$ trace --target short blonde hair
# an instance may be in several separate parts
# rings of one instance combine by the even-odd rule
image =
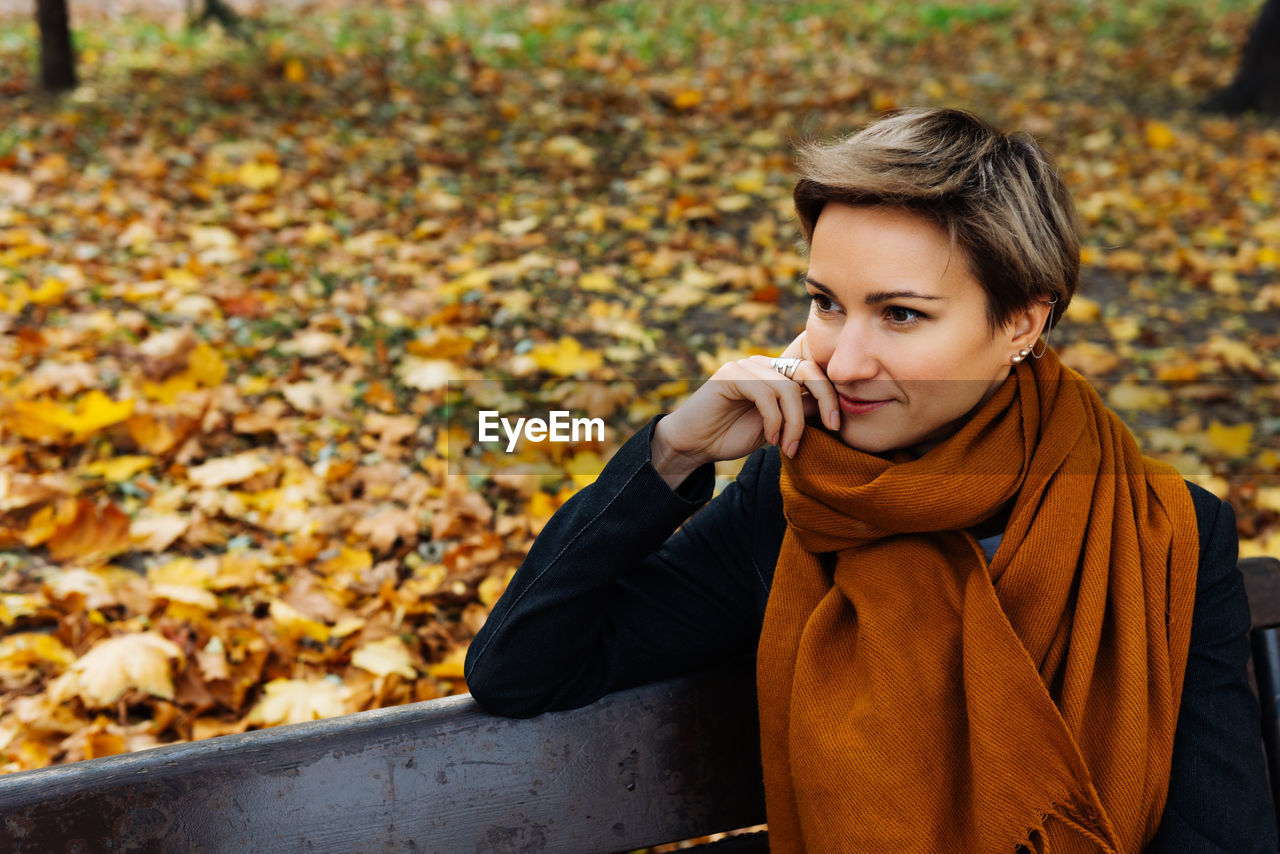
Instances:
[[[1068,305],[1078,284],[1080,252],[1075,207],[1048,154],[1027,134],[1006,134],[970,113],[953,109],[916,109],[893,114],[840,141],[805,145],[799,152],[799,179],[794,189],[794,203],[806,241],[811,240],[816,221],[826,203],[895,206],[925,216],[949,234],[967,253],[971,273],[987,293],[987,318],[993,332],[1034,301],[1057,299],[1048,322],[1052,325]]]

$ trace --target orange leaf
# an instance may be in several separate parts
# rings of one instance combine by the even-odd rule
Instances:
[[[162,416],[140,413],[129,417],[124,424],[137,447],[151,454],[163,454],[172,449],[187,437],[199,425],[199,418],[185,415]]]
[[[109,504],[100,509],[87,499],[82,498],[78,503],[75,516],[69,523],[58,528],[48,542],[49,556],[59,562],[94,563],[104,561],[115,555],[129,550],[131,546],[129,533],[130,525],[129,517],[115,506]]]
[[[1173,131],[1165,124],[1155,121],[1146,122],[1145,131],[1146,144],[1152,149],[1167,149],[1176,143],[1176,137]]]

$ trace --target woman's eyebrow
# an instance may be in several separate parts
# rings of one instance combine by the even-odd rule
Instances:
[[[865,296],[864,301],[868,306],[900,299],[941,300],[947,299],[941,296],[925,294],[908,290],[900,290],[898,291],[881,291],[869,293]]]
[[[914,299],[938,301],[947,299],[943,296],[926,294],[908,290],[899,290],[897,291],[878,291],[867,294],[864,298],[865,305],[874,305],[899,299]],[[806,275],[804,281],[808,284],[822,291],[834,299],[835,295],[830,288]]]

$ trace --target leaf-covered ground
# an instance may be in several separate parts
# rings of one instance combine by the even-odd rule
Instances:
[[[894,106],[957,105],[1037,136],[1057,157],[1087,225],[1083,292],[1052,341],[1127,416],[1147,447],[1234,501],[1245,553],[1280,553],[1280,206],[1280,131],[1273,123],[1199,115],[1193,107],[1230,76],[1257,2],[763,2],[436,2],[357,10],[331,4],[262,19],[254,47],[138,17],[81,22],[81,90],[56,102],[33,95],[35,29],[25,17],[0,21],[0,772],[461,692],[461,655],[541,525],[621,437],[736,352],[777,352],[801,326],[803,253],[789,208],[791,142],[850,131]],[[545,397],[610,420],[610,440],[569,446],[538,477],[484,469],[498,451],[477,447],[448,415],[477,400],[528,402]],[[477,380],[521,382],[491,394]]]

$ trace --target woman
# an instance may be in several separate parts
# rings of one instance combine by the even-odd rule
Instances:
[[[1276,836],[1260,751],[1257,707],[1245,676],[1249,611],[1235,560],[1236,535],[1231,507],[1141,454],[1123,424],[1047,346],[1047,333],[1071,300],[1078,278],[1078,238],[1070,198],[1040,147],[955,110],[899,113],[843,141],[804,151],[794,202],[811,252],[806,288],[813,302],[805,331],[778,360],[754,357],[725,365],[675,412],[651,422],[547,525],[468,653],[467,682],[478,701],[499,714],[526,715],[581,705],[624,686],[709,666],[726,657],[755,651],[771,850],[778,852],[1275,852]],[[711,494],[712,462],[751,454],[735,483],[690,519]]]

